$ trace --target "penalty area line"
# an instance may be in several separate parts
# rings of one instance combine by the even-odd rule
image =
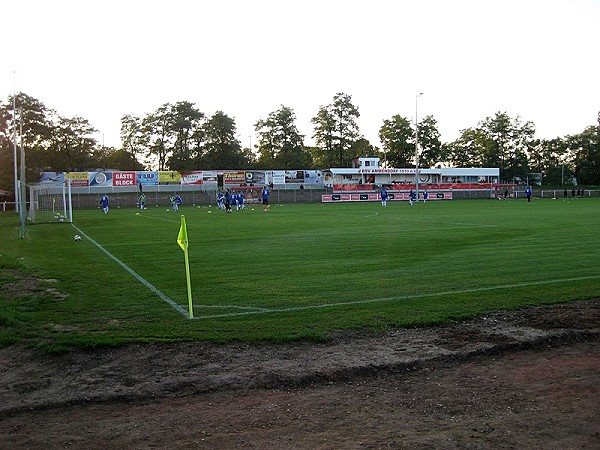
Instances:
[[[167,296],[138,274],[132,269],[108,251],[101,245],[85,233],[75,225],[72,222],[71,225],[77,230],[79,234],[83,236],[96,246],[109,257],[115,261],[135,278],[149,289],[178,312],[188,319],[189,317],[188,312],[180,305],[175,302]]]
[[[594,279],[600,279],[600,274],[593,276],[589,276],[548,280],[543,280],[520,283],[499,285],[486,287],[429,293],[389,297],[354,301],[350,301],[335,303],[328,303],[317,305],[312,305],[284,308],[279,308],[247,311],[241,312],[195,316],[193,320],[200,319],[223,318],[261,314],[282,313],[318,309],[367,304],[410,299],[435,297],[439,296],[481,292],[496,290],[515,288],[567,282],[580,281]]]

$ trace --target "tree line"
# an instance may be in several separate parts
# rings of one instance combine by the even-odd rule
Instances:
[[[65,117],[48,108],[40,101],[23,93],[19,93],[0,104],[0,189],[12,191],[14,187],[13,169],[14,131],[16,125],[18,147],[24,146],[26,153],[27,181],[36,182],[41,171],[84,171],[105,168],[128,170],[156,169],[177,171],[227,169],[323,169],[331,167],[349,167],[353,158],[363,156],[379,156],[389,167],[411,167],[415,165],[417,135],[419,167],[500,167],[502,180],[509,182],[524,180],[532,173],[542,173],[544,184],[571,184],[600,185],[600,116],[598,126],[588,126],[580,134],[550,139],[535,139],[535,123],[499,112],[482,120],[474,127],[463,129],[456,141],[442,143],[435,116],[425,116],[418,122],[418,136],[413,121],[399,114],[384,120],[379,130],[381,147],[375,147],[361,134],[357,123],[360,113],[349,94],[337,93],[331,103],[319,107],[312,121],[314,146],[305,146],[305,136],[298,131],[294,109],[284,105],[257,121],[254,126],[258,142],[253,148],[243,147],[237,136],[235,119],[220,110],[208,117],[195,104],[187,101],[163,104],[153,112],[142,115],[124,115],[121,119],[121,148],[106,147],[94,137],[98,131],[83,117]],[[13,99],[18,107],[13,111]]]

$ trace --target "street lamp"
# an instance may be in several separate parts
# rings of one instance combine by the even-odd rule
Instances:
[[[419,165],[419,149],[418,126],[418,98],[424,94],[421,92],[415,96],[415,138],[416,136],[415,143],[415,176],[416,198],[417,203],[419,199],[419,177],[418,173]]]

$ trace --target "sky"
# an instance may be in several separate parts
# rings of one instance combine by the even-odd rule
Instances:
[[[2,2],[3,45],[0,74],[0,99],[4,102],[16,91],[32,96],[63,117],[85,117],[98,131],[94,137],[107,146],[120,147],[120,119],[125,113],[143,117],[165,103],[188,101],[209,116],[220,110],[235,119],[239,139],[243,147],[259,142],[253,125],[284,105],[294,110],[299,131],[311,145],[314,128],[310,121],[322,106],[332,103],[336,93],[348,94],[359,111],[359,130],[373,145],[380,146],[378,132],[384,121],[399,113],[413,121],[430,114],[437,120],[442,142],[453,142],[463,130],[500,111],[536,124],[536,138],[547,139],[579,133],[597,123],[600,109],[600,0],[172,0],[168,1],[142,0],[21,0]]]

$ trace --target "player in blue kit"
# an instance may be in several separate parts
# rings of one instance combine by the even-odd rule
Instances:
[[[100,201],[101,207],[104,214],[107,214],[109,210],[109,196],[106,194],[105,194],[101,197]]]
[[[224,200],[225,202],[225,195],[223,192],[219,191],[217,195],[217,205],[219,209],[225,209]]]
[[[180,206],[181,206],[183,202],[181,196],[176,193],[175,194],[174,198],[173,196],[172,206],[174,211],[178,211],[179,207]]]
[[[238,194],[234,191],[233,190],[231,197],[231,202],[230,206],[231,208],[235,207],[237,211],[238,209],[239,211],[238,202]]]
[[[383,207],[387,207],[387,200],[388,196],[387,191],[384,186],[381,189],[381,203]]]
[[[415,192],[411,189],[409,193],[409,202],[412,207],[413,205],[414,200],[415,202],[416,196]]]
[[[270,192],[266,185],[263,189],[261,194],[263,209],[264,212],[269,212],[270,205],[269,204],[269,198]]]
[[[245,196],[243,192],[241,190],[237,195],[237,209],[240,210],[240,209],[243,210],[244,208],[244,204]]]

